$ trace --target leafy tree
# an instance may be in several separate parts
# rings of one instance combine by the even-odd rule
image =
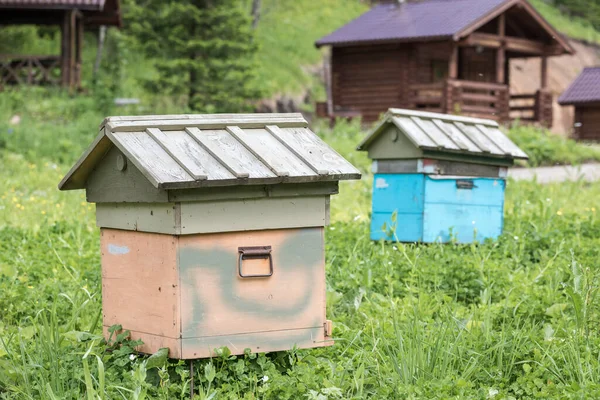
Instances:
[[[250,17],[239,0],[182,0],[175,2],[166,2],[162,0],[138,0],[134,2],[129,0],[126,25],[131,33],[139,42],[149,57],[155,58],[155,63],[160,78],[149,83],[150,89],[157,93],[179,96],[186,95],[189,109],[207,112],[235,112],[251,109],[253,100],[259,99],[261,94],[255,75],[256,67],[255,54],[257,49],[253,36]]]

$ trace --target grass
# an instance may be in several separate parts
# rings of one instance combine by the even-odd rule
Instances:
[[[223,348],[218,358],[195,362],[196,398],[252,399],[473,398],[594,398],[600,396],[600,376],[597,291],[599,275],[597,267],[600,227],[597,212],[600,183],[573,182],[543,186],[534,183],[508,182],[504,233],[499,240],[470,245],[440,245],[386,244],[368,240],[371,182],[367,157],[353,150],[362,135],[354,124],[338,124],[333,132],[317,126],[324,139],[366,173],[362,181],[342,182],[339,195],[332,198],[332,224],[326,229],[328,318],[334,320],[335,347],[233,357]],[[101,292],[98,230],[95,226],[94,207],[84,202],[84,192],[58,192],[55,186],[82,149],[94,137],[100,111],[88,110],[86,98],[71,101],[56,94],[47,99],[61,112],[55,112],[43,101],[25,107],[21,124],[11,127],[15,130],[0,153],[0,278],[0,399],[168,399],[189,397],[189,366],[160,354],[151,359],[138,355],[125,336],[114,337],[107,343],[100,337]],[[60,151],[56,134],[71,141],[71,145]],[[2,100],[8,108],[13,100]]]
[[[545,19],[562,33],[572,38],[598,44],[600,43],[600,33],[587,20],[580,18],[567,16],[559,10],[543,0],[529,0]]]
[[[528,154],[529,160],[525,165],[532,167],[555,165],[574,165],[589,162],[596,162],[600,161],[600,147],[596,144],[578,142],[572,139],[554,134],[545,129],[532,126],[514,124],[508,131],[509,137],[523,150]]]

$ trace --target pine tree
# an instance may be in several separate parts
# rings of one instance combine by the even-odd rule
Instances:
[[[152,90],[156,93],[163,93],[176,96],[187,95],[187,102],[190,109],[205,112],[236,112],[251,109],[253,100],[259,99],[261,94],[255,74],[256,68],[255,54],[257,49],[253,36],[250,17],[239,0],[181,0],[174,2],[167,2],[163,0],[137,0],[135,4],[130,4],[130,11],[126,14],[129,30],[144,48],[148,56],[154,58],[160,79],[150,84]]]

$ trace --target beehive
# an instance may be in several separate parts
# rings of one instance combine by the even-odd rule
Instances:
[[[170,348],[170,358],[192,359],[211,356],[215,348],[227,345],[233,354],[242,354],[246,348],[259,352],[324,346],[330,344],[330,325],[325,316],[324,228],[329,222],[329,197],[338,192],[338,180],[360,178],[360,172],[311,132],[301,114],[255,114],[251,115],[192,115],[107,118],[101,125],[97,138],[59,185],[60,190],[85,189],[88,202],[96,203],[97,224],[100,228],[104,330],[117,323],[145,344],[139,350],[150,354],[162,347]]]
[[[374,174],[371,223],[371,239],[407,242],[447,242],[451,240],[466,243],[497,237],[502,233],[504,197],[507,169],[514,164],[515,159],[527,159],[527,155],[504,135],[495,121],[434,113],[394,109],[390,109],[382,120],[357,148],[368,152]]]

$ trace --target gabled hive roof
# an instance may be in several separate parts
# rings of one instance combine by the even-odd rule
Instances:
[[[93,143],[58,185],[60,190],[85,189],[87,178],[112,146],[116,146],[157,189],[180,189],[200,187],[332,181],[361,178],[360,172],[312,132],[301,114],[214,114],[210,115],[174,115],[106,118],[100,127],[100,132]]]
[[[397,109],[389,109],[381,123],[360,143],[357,150],[367,150],[383,131],[386,126],[393,124],[406,136],[415,147],[424,150],[473,155],[477,156],[507,159],[528,159],[527,155],[512,142],[499,128],[498,124],[492,120],[472,118],[444,114]]]

